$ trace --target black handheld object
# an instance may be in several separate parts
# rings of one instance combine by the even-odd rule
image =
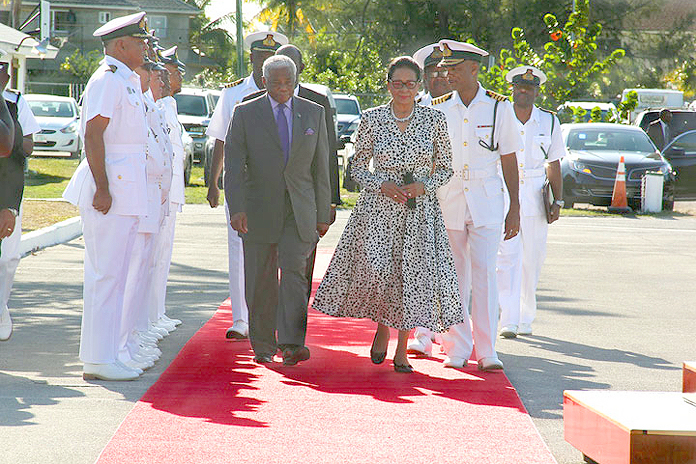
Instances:
[[[403,177],[404,181],[404,184],[409,184],[414,183],[415,179],[414,181],[413,173],[409,172],[406,172]],[[416,202],[415,198],[409,198],[406,203],[407,207],[411,209],[415,209],[416,207]]]

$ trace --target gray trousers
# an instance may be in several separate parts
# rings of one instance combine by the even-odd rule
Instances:
[[[278,243],[257,243],[244,239],[244,262],[246,299],[249,310],[249,336],[254,352],[258,355],[267,354],[274,355],[278,348],[283,349],[288,345],[305,345],[308,300],[307,291],[308,282],[306,275],[308,258],[317,242],[303,242],[298,233],[293,213],[288,200],[285,207],[285,219],[282,233]],[[278,276],[278,268],[281,272],[280,280]]]

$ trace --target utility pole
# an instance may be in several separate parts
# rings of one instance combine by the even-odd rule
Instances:
[[[236,0],[236,23],[237,37],[236,41],[237,59],[237,73],[240,78],[244,77],[244,71],[243,40],[243,29],[242,0]]]

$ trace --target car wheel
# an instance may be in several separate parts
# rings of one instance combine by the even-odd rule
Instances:
[[[571,209],[574,207],[575,199],[566,191],[564,191],[563,196],[564,204],[563,208],[566,209]]]

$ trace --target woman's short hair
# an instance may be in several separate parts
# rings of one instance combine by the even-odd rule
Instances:
[[[417,82],[421,80],[422,71],[419,65],[412,57],[408,56],[401,56],[393,59],[388,66],[387,77],[390,81],[395,71],[400,68],[404,68],[411,69],[415,73]]]
[[[270,73],[278,69],[286,68],[290,70],[293,76],[297,79],[297,71],[296,66],[292,59],[286,56],[282,55],[274,55],[265,60],[262,67],[262,76],[268,78]]]

